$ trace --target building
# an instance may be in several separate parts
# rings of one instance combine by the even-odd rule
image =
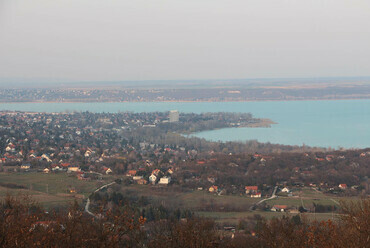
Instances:
[[[170,183],[171,179],[171,177],[162,177],[158,183],[159,184],[164,185],[168,185]]]
[[[347,189],[347,185],[345,184],[339,184],[339,186],[338,187],[343,190]]]
[[[288,193],[290,192],[289,188],[285,187],[281,190],[281,192]]]
[[[31,165],[29,164],[22,164],[21,166],[21,170],[26,170],[26,171],[30,169]]]
[[[135,176],[137,171],[135,170],[129,170],[126,174],[126,176],[130,176],[131,177]]]
[[[144,178],[142,177],[144,176],[140,176],[136,175],[131,178],[136,181]]]
[[[245,190],[246,194],[250,194],[257,193],[258,189],[258,186],[245,186]]]
[[[252,198],[261,198],[262,194],[261,196],[261,192],[256,192],[258,193],[253,193],[249,196]]]
[[[152,174],[153,175],[149,176],[149,182],[153,184],[155,184],[157,179],[156,175]]]
[[[274,205],[271,209],[271,211],[276,212],[285,212],[287,210],[288,206],[286,205]]]
[[[169,122],[178,122],[179,120],[179,112],[176,110],[171,110],[169,114]]]
[[[107,173],[107,175],[112,173],[113,172],[110,168],[105,168],[107,169],[104,169],[106,175]]]
[[[213,185],[214,186],[212,186],[209,188],[209,192],[214,193],[212,192],[217,192],[218,190],[218,186]]]
[[[79,167],[75,166],[70,166],[69,168],[68,166],[68,171],[66,172],[77,172],[81,171]]]

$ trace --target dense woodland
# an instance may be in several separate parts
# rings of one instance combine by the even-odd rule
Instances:
[[[128,207],[116,207],[107,211],[102,211],[99,218],[93,218],[85,213],[76,205],[72,206],[68,211],[46,212],[31,201],[22,199],[22,201],[9,197],[0,204],[0,247],[7,247],[236,247],[341,247],[345,248],[352,247],[368,247],[370,236],[370,199],[355,202],[342,204],[340,218],[336,221],[309,222],[298,215],[291,218],[285,217],[268,221],[259,217],[240,224],[235,233],[222,230],[211,220],[193,217],[177,218],[161,218],[150,221],[141,216],[135,215]]]

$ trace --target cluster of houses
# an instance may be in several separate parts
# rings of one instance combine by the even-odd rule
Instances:
[[[261,198],[261,192],[258,191],[258,186],[245,186],[245,193],[249,196],[253,198]]]
[[[155,160],[157,164],[164,163],[173,164],[190,159],[194,159],[197,155],[197,150],[178,146],[171,146],[130,139],[120,135],[123,131],[156,124],[168,120],[168,115],[161,113],[150,113],[140,114],[130,113],[108,114],[80,113],[37,113],[15,112],[0,112],[0,131],[4,132],[0,140],[0,171],[16,171],[45,170],[45,173],[56,171],[72,171],[74,167],[88,166],[84,170],[92,170],[103,174],[116,173],[124,173],[124,168],[117,169],[110,166],[109,161],[123,159],[130,160],[131,167],[136,168],[148,166],[153,166]]]
[[[262,195],[260,191],[258,190],[258,186],[245,186],[245,193],[248,197],[255,198],[261,198]],[[214,185],[213,185],[209,187],[208,190],[211,193],[219,193],[223,191],[218,187],[219,186]],[[198,188],[199,190],[203,188]]]
[[[169,185],[171,182],[171,175],[173,174],[173,170],[170,168],[164,173],[158,169],[154,169],[149,176],[145,176],[146,173],[142,170],[140,171],[143,172],[139,174],[137,170],[129,170],[126,174],[126,176],[130,177],[135,182],[138,184],[143,185],[149,184],[154,185]]]

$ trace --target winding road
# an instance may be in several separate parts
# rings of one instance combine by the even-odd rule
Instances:
[[[88,198],[85,206],[85,212],[92,216],[96,218],[98,218],[98,216],[93,213],[89,210],[90,202],[90,198]],[[116,183],[115,181],[110,183],[109,183],[102,186],[95,190],[93,193],[96,193],[103,189],[108,187]]]

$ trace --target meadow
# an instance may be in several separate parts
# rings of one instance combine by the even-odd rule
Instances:
[[[77,179],[76,175],[65,173],[51,173],[47,174],[38,172],[21,172],[17,173],[0,173],[0,181],[3,185],[10,184],[16,185],[24,188],[16,188],[0,186],[0,199],[4,199],[7,195],[18,196],[30,196],[32,200],[37,202],[47,209],[52,207],[65,206],[72,204],[75,200],[80,203],[93,192],[92,191],[105,182],[103,181],[82,181]],[[75,192],[71,194],[70,190],[74,190]]]

